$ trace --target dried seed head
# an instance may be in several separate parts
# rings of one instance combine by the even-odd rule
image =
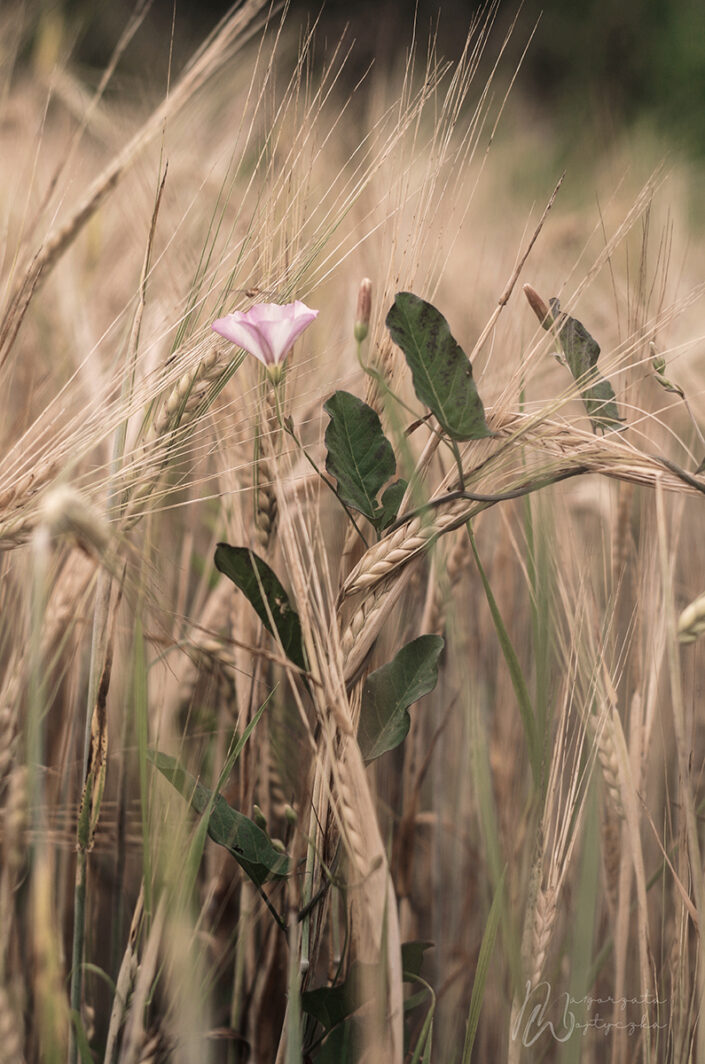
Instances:
[[[678,635],[680,643],[692,643],[705,631],[705,594],[702,594],[687,606],[680,615],[677,627]]]
[[[109,541],[109,530],[105,519],[82,493],[68,485],[59,485],[48,492],[44,498],[41,510],[41,520],[53,538],[67,534],[73,535],[84,550],[104,555]]]
[[[364,278],[361,283],[358,294],[356,317],[354,328],[354,337],[357,343],[362,343],[367,337],[371,313],[371,303],[372,283],[369,278]]]

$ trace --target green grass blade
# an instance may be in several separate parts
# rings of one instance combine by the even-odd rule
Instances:
[[[482,939],[473,984],[462,1058],[462,1064],[470,1064],[471,1056],[477,1030],[487,975],[501,916],[502,904],[502,897],[506,872],[506,865],[495,892]]]
[[[272,691],[253,717],[234,746],[226,759],[216,785],[212,792],[207,806],[203,812],[191,842],[185,865],[182,893],[184,899],[190,897],[195,884],[208,832],[210,818],[215,802],[240,754],[259,721],[274,692]]]
[[[71,1009],[70,1016],[71,1022],[74,1034],[75,1045],[82,1064],[94,1064],[94,1059],[91,1052],[87,1036],[79,1013]]]
[[[501,879],[505,865],[502,843],[500,836],[495,798],[490,772],[490,759],[485,722],[478,704],[470,708],[469,732],[470,736],[470,768],[472,775],[489,876],[496,889]],[[519,988],[522,980],[520,957],[520,940],[507,904],[503,899],[500,909],[503,942],[514,988]]]
[[[530,761],[535,785],[541,788],[541,751],[536,726],[535,716],[526,682],[517,656],[503,621],[484,570],[481,563],[469,522],[467,528],[471,546],[497,633],[502,651],[510,673],[511,680],[517,699],[526,736]]]
[[[420,977],[416,976],[413,981],[420,983],[431,994],[431,1002],[412,1057],[411,1058],[410,1064],[430,1064],[431,1059],[431,1055],[433,1028],[433,1022],[436,1004],[436,997],[431,986]]]

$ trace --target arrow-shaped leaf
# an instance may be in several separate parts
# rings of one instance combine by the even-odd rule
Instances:
[[[437,680],[438,660],[445,641],[438,635],[423,635],[412,641],[402,648],[391,662],[372,673],[366,680],[363,690],[358,740],[364,760],[368,762],[397,747],[407,735],[410,725],[409,706],[433,689]]]
[[[246,596],[258,614],[266,629],[280,640],[285,654],[296,665],[302,669],[306,668],[299,615],[292,606],[284,588],[274,572],[262,559],[246,547],[235,547],[225,543],[218,543],[215,555],[215,564],[217,569],[231,580]]]
[[[557,336],[571,372],[580,387],[581,396],[594,429],[602,432],[621,429],[624,419],[619,416],[615,394],[609,382],[598,373],[597,362],[600,352],[599,345],[579,321],[561,312],[559,299],[551,298],[549,302],[554,323],[557,327]]]
[[[395,474],[396,462],[392,447],[384,434],[379,417],[371,407],[355,396],[344,391],[337,391],[324,405],[323,409],[331,419],[324,436],[327,450],[326,469],[337,481],[339,496],[346,504],[362,513],[376,526],[380,520],[380,508],[376,500],[381,487]]]
[[[397,294],[386,319],[386,324],[394,341],[402,350],[411,371],[416,395],[432,412],[448,435],[457,440],[465,440],[485,437],[491,434],[485,420],[484,410],[473,379],[471,363],[451,334],[447,321],[433,305],[411,293],[402,292]]]
[[[357,1016],[350,1016],[344,1021],[335,1027],[324,1040],[314,1058],[315,1064],[353,1064],[360,1059],[361,1048],[364,1043],[363,1022]]]
[[[259,887],[269,878],[284,878],[288,873],[288,857],[276,849],[267,835],[250,819],[231,807],[222,796],[213,792],[199,783],[173,758],[160,752],[150,751],[148,755],[151,761],[189,803],[196,813],[203,813],[211,805],[208,827],[208,834],[215,842],[228,850],[251,880]]]
[[[339,1024],[362,1004],[361,991],[366,990],[369,997],[372,978],[376,972],[379,976],[378,966],[354,960],[351,964],[345,981],[335,986],[319,988],[303,992],[301,996],[301,1006],[303,1011],[314,1018],[328,1031]]]
[[[425,952],[434,946],[434,942],[419,940],[414,940],[402,944],[401,950],[402,958],[402,968],[404,981],[412,981],[421,974]]]

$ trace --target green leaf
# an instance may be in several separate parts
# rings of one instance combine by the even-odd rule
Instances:
[[[79,1013],[75,1010],[71,1010],[70,1015],[71,1024],[73,1024],[75,1041],[82,1064],[93,1064],[94,1060],[83,1023]]]
[[[427,989],[423,989],[409,996],[405,997],[404,1002],[404,1012],[407,1013],[418,1007],[419,1005],[428,1003],[429,994]],[[407,981],[416,981],[411,979]]]
[[[377,971],[377,965],[353,961],[345,981],[335,986],[318,988],[301,994],[301,1006],[303,1011],[314,1018],[328,1031],[334,1028],[355,1011],[363,1002],[361,992],[371,993],[374,975]]]
[[[280,640],[285,654],[293,663],[302,669],[306,668],[299,615],[292,606],[283,586],[271,568],[249,548],[235,547],[225,543],[218,543],[214,558],[217,569],[232,581],[246,596],[269,632]]]
[[[600,377],[595,383],[581,390],[581,396],[594,429],[603,432],[621,429],[625,420],[619,416],[615,394],[608,380]]]
[[[331,419],[324,436],[327,450],[326,469],[337,481],[339,496],[347,505],[365,515],[374,524],[378,526],[382,513],[376,500],[381,487],[395,474],[396,462],[392,447],[384,434],[378,414],[360,399],[344,391],[337,391],[324,405],[323,409]]]
[[[363,1043],[363,1035],[359,1020],[355,1017],[351,1017],[335,1028],[326,1038],[315,1057],[315,1064],[353,1064],[360,1059],[360,1049]]]
[[[399,745],[407,735],[410,725],[409,706],[434,688],[437,678],[438,660],[445,641],[438,635],[423,635],[412,641],[402,648],[391,662],[372,673],[366,680],[363,690],[358,740],[363,757],[367,763]]]
[[[397,294],[386,319],[386,324],[394,341],[402,350],[411,371],[416,395],[433,413],[446,433],[453,439],[462,440],[481,438],[491,435],[485,420],[484,410],[473,379],[471,363],[451,334],[447,321],[433,305],[407,291]]]
[[[173,758],[157,751],[149,751],[149,759],[189,803],[196,813],[203,813],[211,803],[211,810],[208,823],[208,833],[212,840],[227,849],[258,888],[269,878],[285,878],[288,873],[288,857],[276,849],[267,835],[250,819],[231,807],[222,796],[211,791],[198,782]]]
[[[559,299],[553,297],[549,302],[554,321],[558,327],[557,335],[569,368],[580,388],[582,398],[594,430],[602,432],[621,429],[624,419],[619,416],[615,394],[609,382],[599,374],[596,364],[600,353],[599,345],[579,321],[561,312]]]
[[[425,951],[434,946],[433,942],[420,940],[403,943],[401,948],[402,960],[402,968],[404,981],[414,981],[420,974],[423,963]]]
[[[405,492],[407,487],[407,481],[403,479],[399,479],[391,484],[384,492],[381,499],[381,511],[379,521],[380,528],[383,530],[395,521]]]
[[[197,828],[192,837],[184,858],[182,875],[179,885],[181,895],[185,900],[192,896],[201,863],[210,821],[210,817],[216,799],[224,785],[241,753],[262,716],[270,699],[274,693],[274,689],[261,705],[237,740],[234,733],[229,750],[222,767],[215,788],[211,793],[209,802],[204,810]]]
[[[413,1054],[410,1059],[410,1064],[431,1064],[431,1054],[433,1035],[433,1020],[435,1012],[435,999],[430,1006],[422,1028]]]

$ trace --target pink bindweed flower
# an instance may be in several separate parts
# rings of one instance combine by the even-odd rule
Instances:
[[[281,365],[299,335],[315,320],[320,311],[311,309],[298,300],[285,305],[273,304],[256,304],[246,312],[235,312],[215,321],[212,325],[213,330],[250,353],[264,364],[271,378],[276,382],[281,376]]]

